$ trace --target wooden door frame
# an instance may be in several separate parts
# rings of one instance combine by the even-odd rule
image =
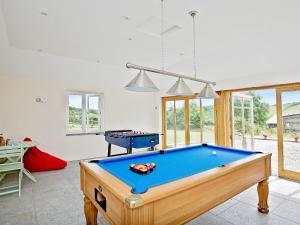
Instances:
[[[163,149],[168,148],[171,146],[167,146],[166,133],[166,110],[165,112],[166,106],[166,102],[169,101],[184,100],[185,120],[185,145],[190,145],[190,122],[189,124],[190,118],[190,100],[197,99],[197,97],[195,96],[166,96],[168,97],[163,97],[161,98],[162,104],[162,131],[163,135],[162,142],[162,147]],[[200,101],[200,110],[199,108],[200,114],[200,127],[201,131],[200,132],[200,138],[199,136],[201,143],[203,140],[203,112],[202,101]],[[176,145],[176,136],[174,140],[175,142],[175,147]],[[174,103],[174,107],[175,109],[175,105]],[[174,124],[176,121],[175,119]]]
[[[166,140],[167,142],[166,135],[166,102],[169,101],[173,101],[174,103],[174,145],[176,148],[176,108],[175,101],[178,100],[184,100],[184,107],[185,119],[185,145],[189,145],[190,143],[190,135],[189,130],[190,132],[189,122],[186,122],[187,121],[189,121],[189,101],[190,99],[194,99],[197,97],[189,96],[166,96],[168,97],[163,97],[161,98],[162,106],[162,132],[163,136],[162,141],[163,139],[162,148],[164,149],[169,148],[172,146],[168,146]]]
[[[278,115],[282,115],[282,109],[281,92],[288,91],[293,91],[299,90],[300,86],[300,82],[293,83],[279,84],[263,86],[255,87],[251,87],[235,89],[225,90],[219,91],[220,95],[231,94],[235,92],[252,91],[262,90],[269,89],[274,89],[276,93],[276,104],[277,122],[278,150],[277,148],[278,154],[278,176],[294,180],[300,180],[299,173],[291,171],[284,170],[283,159],[283,137],[281,132],[282,128],[282,118]],[[219,104],[225,104],[224,101],[225,101],[231,104],[231,96],[229,100],[225,98]],[[215,119],[215,124],[216,128],[221,127],[222,124],[217,124],[221,121]],[[225,125],[224,130],[232,125],[232,118],[230,118],[230,125]],[[234,138],[232,135],[230,139],[231,143],[231,148]],[[218,139],[224,135],[217,134]],[[226,115],[228,108],[223,111]],[[216,143],[221,143],[223,142],[218,140]],[[227,120],[220,120],[225,123]],[[228,139],[228,135],[224,136]]]
[[[235,132],[234,117],[235,119],[234,112],[234,97],[237,97],[242,99],[242,124],[243,133],[245,132],[244,115],[244,105],[245,99],[251,99],[250,104],[250,114],[251,132],[251,149],[255,148],[254,147],[254,107],[253,96],[251,96],[239,93],[240,92],[232,92],[230,101],[231,107],[231,130],[232,134],[231,135],[232,139],[231,143],[233,148],[235,144],[234,136],[235,138]]]
[[[278,175],[281,177],[300,181],[300,172],[291,171],[284,168],[284,148],[283,141],[284,143],[283,133],[283,129],[282,108],[282,93],[285,92],[300,91],[300,86],[299,84],[297,85],[276,88],[276,97],[277,125],[278,145]]]

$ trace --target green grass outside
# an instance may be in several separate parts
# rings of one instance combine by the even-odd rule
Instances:
[[[207,127],[203,129],[203,142],[206,143],[214,143],[214,131],[213,127]],[[191,130],[190,133],[190,144],[196,144],[201,143],[200,140],[200,129],[196,130]],[[185,145],[185,131],[183,130],[176,130],[176,134],[177,146],[181,145]],[[167,130],[166,138],[168,147],[169,146],[174,146],[174,130]]]

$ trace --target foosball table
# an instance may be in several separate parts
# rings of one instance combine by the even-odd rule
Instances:
[[[159,134],[157,133],[149,133],[140,131],[126,130],[113,130],[111,131],[105,131],[105,139],[108,143],[108,153],[107,155],[108,157],[120,155],[131,154],[133,148],[149,148],[153,150],[156,145],[159,144]],[[126,149],[126,153],[117,154],[111,155],[112,149],[112,145],[114,145],[122,147]]]

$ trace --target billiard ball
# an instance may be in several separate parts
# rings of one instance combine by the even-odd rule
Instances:
[[[215,155],[218,153],[216,151],[212,151],[212,154]]]

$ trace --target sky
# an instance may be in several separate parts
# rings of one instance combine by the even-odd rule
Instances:
[[[82,104],[82,95],[69,95],[69,105],[73,107],[80,108],[81,108]],[[99,106],[98,105],[98,97],[96,96],[94,97],[89,97],[89,109],[93,109],[98,110]]]
[[[262,97],[262,101],[272,105],[276,104],[276,90],[274,89],[267,89],[265,90],[260,90],[254,91],[255,94],[260,96]],[[283,104],[288,103],[300,102],[300,91],[293,91],[289,92],[285,92],[282,94],[282,98]],[[242,91],[241,93],[243,93]]]

